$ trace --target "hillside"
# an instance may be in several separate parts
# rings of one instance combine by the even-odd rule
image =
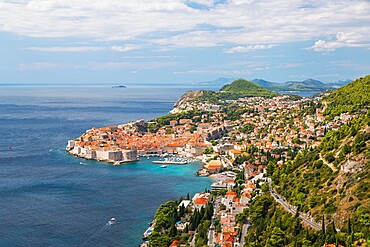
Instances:
[[[360,78],[342,87],[325,97],[324,98],[325,103],[326,101],[326,106],[324,114],[330,117],[334,117],[346,112],[353,113],[363,110],[369,109],[370,103],[370,75]]]
[[[369,241],[370,231],[370,111],[365,112],[369,104],[370,95],[369,76],[359,79],[337,90],[324,98],[322,103],[326,108],[325,114],[331,117],[337,116],[348,111],[355,114],[341,115],[341,119],[352,115],[352,120],[338,129],[332,130],[327,132],[318,147],[305,149],[296,156],[294,160],[285,162],[282,167],[270,166],[268,172],[271,176],[274,186],[278,193],[284,196],[288,202],[298,207],[302,211],[312,216],[318,223],[324,215],[327,224],[332,222],[342,230],[337,236],[340,243],[350,247],[356,241]],[[348,235],[348,224],[352,224],[352,233]]]
[[[231,84],[228,84],[224,86],[220,89],[220,93],[232,93],[242,97],[254,97],[258,96],[263,97],[271,97],[277,95],[277,94],[267,89],[252,82],[242,79],[241,79],[233,81]]]

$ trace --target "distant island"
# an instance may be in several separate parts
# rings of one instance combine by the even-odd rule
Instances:
[[[112,86],[112,88],[127,88],[127,87],[123,85],[120,85],[116,86]]]

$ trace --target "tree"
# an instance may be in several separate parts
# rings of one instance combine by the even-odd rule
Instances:
[[[322,217],[322,233],[325,237],[325,223],[324,214]]]

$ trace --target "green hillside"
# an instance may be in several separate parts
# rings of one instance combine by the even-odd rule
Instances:
[[[369,109],[370,103],[370,75],[360,78],[340,88],[323,98],[327,105],[324,114],[332,118],[341,114],[347,112],[354,113],[364,109]]]
[[[345,246],[370,246],[370,111],[366,111],[369,105],[370,95],[370,77],[368,76],[354,81],[325,97],[322,105],[326,106],[325,114],[331,117],[347,112],[356,113],[357,116],[337,130],[332,130],[327,132],[318,147],[305,149],[296,156],[294,160],[285,162],[283,166],[279,167],[270,165],[267,173],[271,176],[276,191],[285,197],[288,202],[298,207],[302,211],[311,215],[319,223],[324,215],[326,223],[333,223],[342,231],[335,236],[338,242]],[[366,245],[357,245],[364,242]]]
[[[254,97],[258,96],[263,97],[270,97],[278,95],[276,93],[271,91],[252,82],[242,79],[240,79],[235,81],[230,84],[224,86],[220,89],[220,93],[230,93],[235,94],[242,97]]]

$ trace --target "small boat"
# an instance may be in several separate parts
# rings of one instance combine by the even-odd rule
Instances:
[[[121,162],[119,161],[117,161],[113,163],[113,166],[120,166],[121,164]]]
[[[150,158],[151,157],[147,157],[148,161]]]
[[[113,217],[108,221],[108,225],[112,225],[116,223],[116,219]]]
[[[161,168],[167,168],[167,165],[162,165]]]

